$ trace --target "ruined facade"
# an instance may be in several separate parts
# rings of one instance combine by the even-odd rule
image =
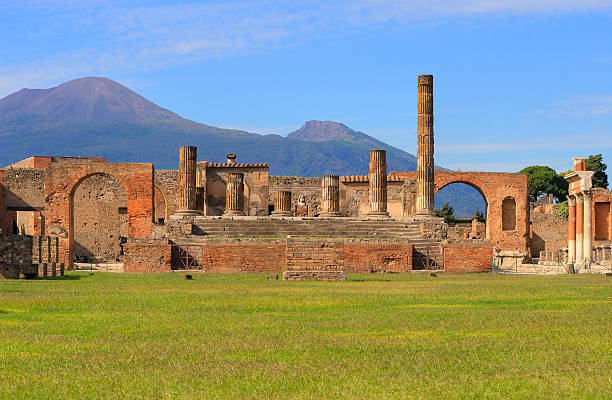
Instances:
[[[347,272],[404,272],[419,268],[438,268],[446,266],[453,272],[468,270],[461,252],[470,251],[478,253],[478,270],[487,270],[487,255],[492,257],[492,249],[527,253],[529,244],[529,209],[526,177],[520,174],[475,172],[434,172],[433,103],[433,76],[423,75],[418,77],[418,171],[387,171],[386,151],[375,149],[371,150],[368,176],[270,177],[268,163],[238,163],[236,154],[228,154],[225,162],[197,161],[197,148],[186,146],[179,149],[179,170],[155,170],[151,163],[111,163],[98,158],[32,157],[0,170],[0,228],[5,232],[50,236],[57,239],[58,262],[70,269],[81,258],[110,262],[123,259],[126,272],[156,272],[174,269],[191,269],[214,272],[286,272],[287,279],[317,278],[324,279],[343,279]],[[485,224],[474,223],[468,235],[469,241],[453,240],[441,219],[433,217],[433,197],[436,191],[452,183],[465,183],[477,189],[487,203]]]

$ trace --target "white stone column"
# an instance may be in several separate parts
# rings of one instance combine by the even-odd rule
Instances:
[[[584,201],[582,193],[577,193],[576,196],[576,258],[575,260],[577,265],[582,265],[584,261],[583,250],[583,241],[584,219]]]
[[[590,263],[592,260],[593,229],[592,224],[592,192],[588,190],[583,191],[584,205],[584,219],[583,242],[583,255],[585,263]]]
[[[567,264],[574,264],[576,257],[576,200],[575,196],[571,195],[568,198],[568,207],[569,211],[568,222],[568,257]]]

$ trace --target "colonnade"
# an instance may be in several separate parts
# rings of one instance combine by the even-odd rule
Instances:
[[[575,266],[582,266],[589,264],[593,261],[593,197],[591,189],[592,185],[591,181],[593,172],[586,170],[586,158],[578,157],[574,159],[574,171],[564,176],[569,182],[568,209],[569,213],[568,218],[568,258],[567,262],[571,269]]]

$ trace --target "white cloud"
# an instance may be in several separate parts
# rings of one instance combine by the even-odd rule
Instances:
[[[8,16],[30,18],[44,13],[46,19],[23,24],[24,29],[41,40],[53,40],[53,34],[62,33],[70,50],[65,54],[50,55],[45,59],[6,65],[0,70],[0,96],[25,86],[39,87],[86,74],[120,74],[128,72],[157,69],[204,59],[215,58],[265,51],[272,48],[292,45],[326,35],[346,34],[364,28],[386,26],[406,26],[419,21],[443,20],[448,17],[491,16],[495,17],[510,14],[542,14],[578,12],[612,9],[612,3],[607,0],[429,0],[342,0],[333,2],[309,0],[299,2],[271,0],[231,1],[212,3],[186,2],[179,4],[150,5],[148,1],[138,0],[126,5],[124,1],[100,0],[34,0],[26,2],[0,2]],[[93,44],[77,46],[78,40],[82,34],[92,38]]]

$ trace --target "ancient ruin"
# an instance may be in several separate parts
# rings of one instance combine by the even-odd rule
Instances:
[[[574,171],[566,177],[570,183],[569,223],[551,219],[544,213],[530,211],[526,175],[511,173],[434,171],[433,76],[418,76],[417,171],[387,171],[386,150],[371,149],[367,176],[325,175],[319,178],[270,176],[268,163],[239,163],[236,154],[228,154],[226,162],[197,161],[197,148],[188,146],[179,148],[179,170],[156,170],[151,163],[109,163],[103,158],[48,157],[35,156],[0,169],[0,274],[6,278],[61,275],[64,270],[97,264],[114,265],[124,272],[158,272],[176,270],[194,270],[206,272],[283,272],[286,279],[312,279],[343,280],[349,272],[407,272],[418,269],[443,269],[447,272],[488,271],[497,266],[539,258],[541,265],[568,266],[568,271],[579,271],[596,263],[609,263],[612,228],[610,192],[591,188],[591,172],[585,171],[583,159],[575,159]],[[486,201],[485,222],[474,220],[465,229],[451,228],[434,215],[434,193],[452,183],[463,183],[474,187]]]

